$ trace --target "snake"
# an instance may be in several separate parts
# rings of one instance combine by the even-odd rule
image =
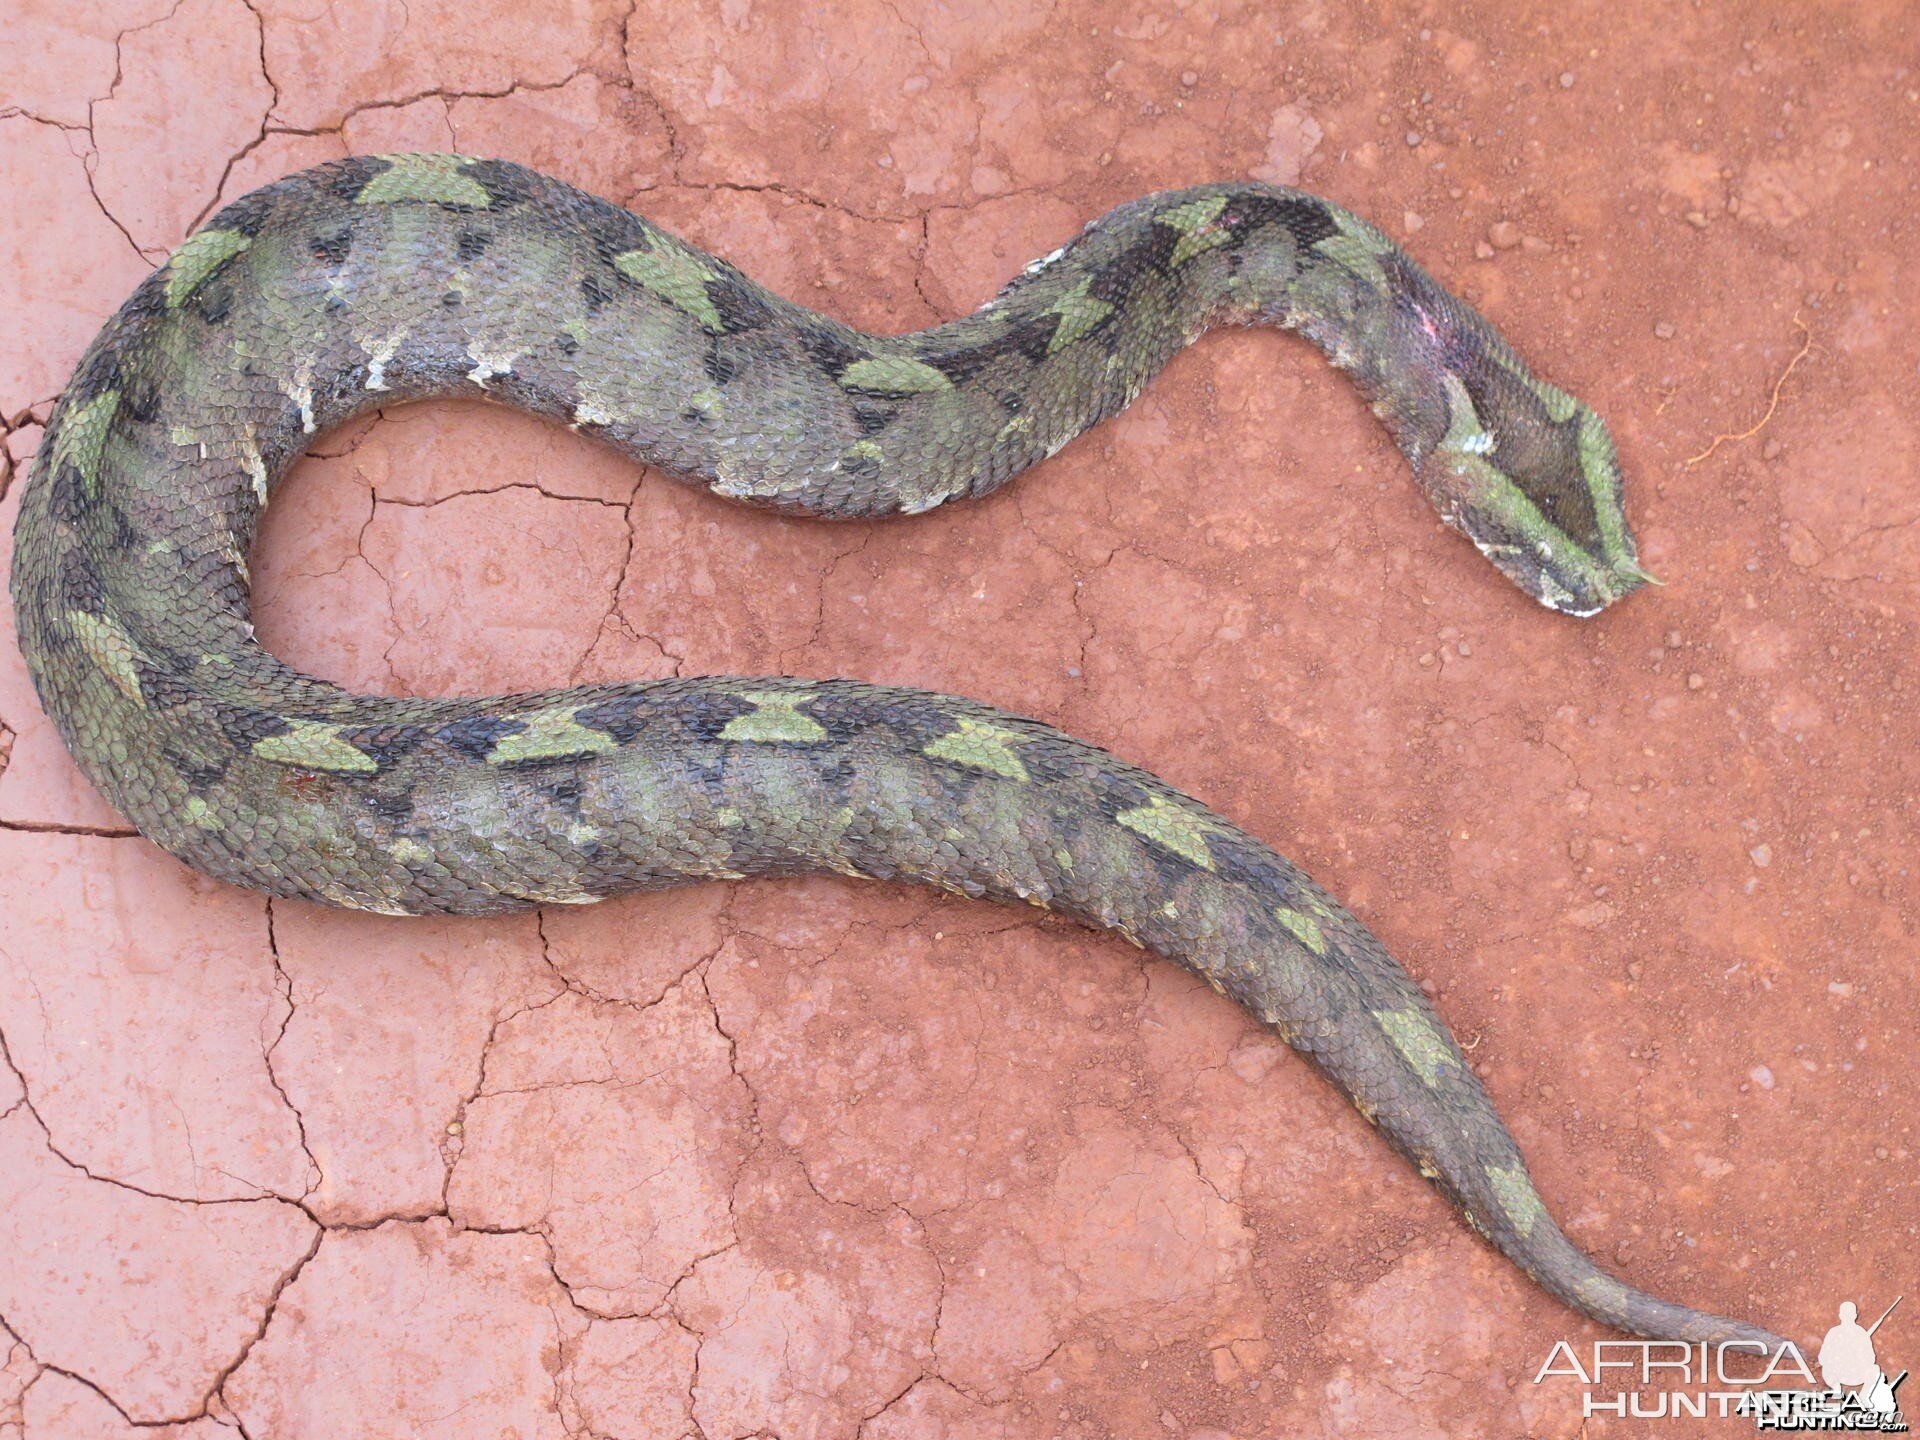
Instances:
[[[1477,1231],[1550,1295],[1605,1326],[1649,1337],[1779,1348],[1768,1330],[1654,1297],[1601,1269],[1556,1224],[1497,1110],[1433,1005],[1363,924],[1308,875],[1227,819],[1147,772],[1048,725],[958,697],[842,679],[707,676],[459,699],[361,695],[292,669],[259,644],[250,617],[249,549],[264,510],[292,461],[323,432],[373,408],[446,396],[481,397],[554,419],[642,463],[741,502],[822,518],[907,516],[993,490],[1127,404],[1173,356],[1215,326],[1273,326],[1302,333],[1352,378],[1405,455],[1419,490],[1516,586],[1554,612],[1592,616],[1648,581],[1624,512],[1622,472],[1606,425],[1589,406],[1536,377],[1496,330],[1378,229],[1333,203],[1298,190],[1245,180],[1162,192],[1119,205],[968,315],[906,335],[869,334],[789,301],[632,211],[515,163],[448,154],[349,157],[284,177],[225,206],[145,279],[90,344],[51,414],[20,503],[11,583],[21,646],[44,707],[83,772],[142,834],[193,868],[266,894],[390,914],[488,914],[719,879],[823,873],[906,882],[1049,909],[1183,964],[1302,1052]]]

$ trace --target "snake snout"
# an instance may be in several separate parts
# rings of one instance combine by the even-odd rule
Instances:
[[[1622,516],[1602,527],[1589,509],[1575,524],[1554,487],[1509,473],[1494,462],[1499,457],[1443,446],[1428,455],[1418,470],[1418,481],[1446,522],[1466,535],[1492,564],[1515,585],[1550,610],[1577,617],[1593,616],[1644,584],[1658,582],[1641,567]]]

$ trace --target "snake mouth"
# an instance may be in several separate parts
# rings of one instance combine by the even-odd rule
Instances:
[[[1663,583],[1642,567],[1631,553],[1610,561],[1586,551],[1564,535],[1522,535],[1482,514],[1466,513],[1448,520],[1466,535],[1497,570],[1522,591],[1550,610],[1577,618],[1592,617],[1644,585]]]

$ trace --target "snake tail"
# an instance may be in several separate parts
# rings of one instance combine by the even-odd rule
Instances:
[[[907,336],[870,336],[793,304],[634,214],[514,164],[449,156],[356,157],[287,177],[225,207],[140,286],[87,350],[54,412],[21,502],[12,585],[24,653],[45,706],[85,773],[147,837],[205,873],[272,894],[389,913],[488,913],[718,878],[833,871],[1042,906],[1113,931],[1188,967],[1269,1024],[1312,1061],[1502,1251],[1554,1296],[1608,1326],[1666,1339],[1778,1341],[1757,1328],[1657,1300],[1599,1271],[1555,1226],[1496,1110],[1433,1008],[1372,935],[1308,876],[1224,818],[1145,772],[1046,725],[953,697],[839,680],[715,677],[455,699],[359,695],[290,669],[255,641],[246,558],[262,512],[293,459],[322,431],[372,407],[439,396],[480,396],[545,415],[724,496],[824,517],[910,513],[991,490],[1125,405],[1174,354],[1217,323],[1289,326],[1316,341],[1375,404],[1440,513],[1534,599],[1575,615],[1598,611],[1642,583],[1607,430],[1587,406],[1534,376],[1497,334],[1378,231],[1321,198],[1261,184],[1218,184],[1151,196],[1112,211],[972,315]]]

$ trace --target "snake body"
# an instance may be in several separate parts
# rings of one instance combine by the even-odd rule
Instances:
[[[921,882],[970,895],[1031,902],[1114,931],[1194,970],[1302,1050],[1484,1235],[1555,1297],[1605,1324],[1652,1337],[1780,1344],[1764,1330],[1653,1298],[1600,1271],[1554,1224],[1492,1103],[1419,989],[1352,914],[1269,847],[1151,775],[1048,726],[954,697],[845,681],[708,677],[466,700],[357,695],[293,671],[259,647],[249,617],[248,546],[274,485],[315,434],[373,406],[442,395],[482,395],[556,419],[722,495],[827,517],[911,513],[990,490],[1127,404],[1171,356],[1216,323],[1285,325],[1315,340],[1375,404],[1440,513],[1526,591],[1555,610],[1589,615],[1642,583],[1607,429],[1589,408],[1535,377],[1493,330],[1373,227],[1320,198],[1266,185],[1234,182],[1154,195],[1112,211],[970,316],[905,337],[870,336],[795,305],[630,212],[516,165],[447,155],[352,158],[284,178],[225,207],[140,286],[90,346],[53,414],[21,506],[12,584],[22,644],[44,704],[85,772],[144,834],[202,872],[268,893],[390,913],[488,913],[722,877],[827,872]]]

